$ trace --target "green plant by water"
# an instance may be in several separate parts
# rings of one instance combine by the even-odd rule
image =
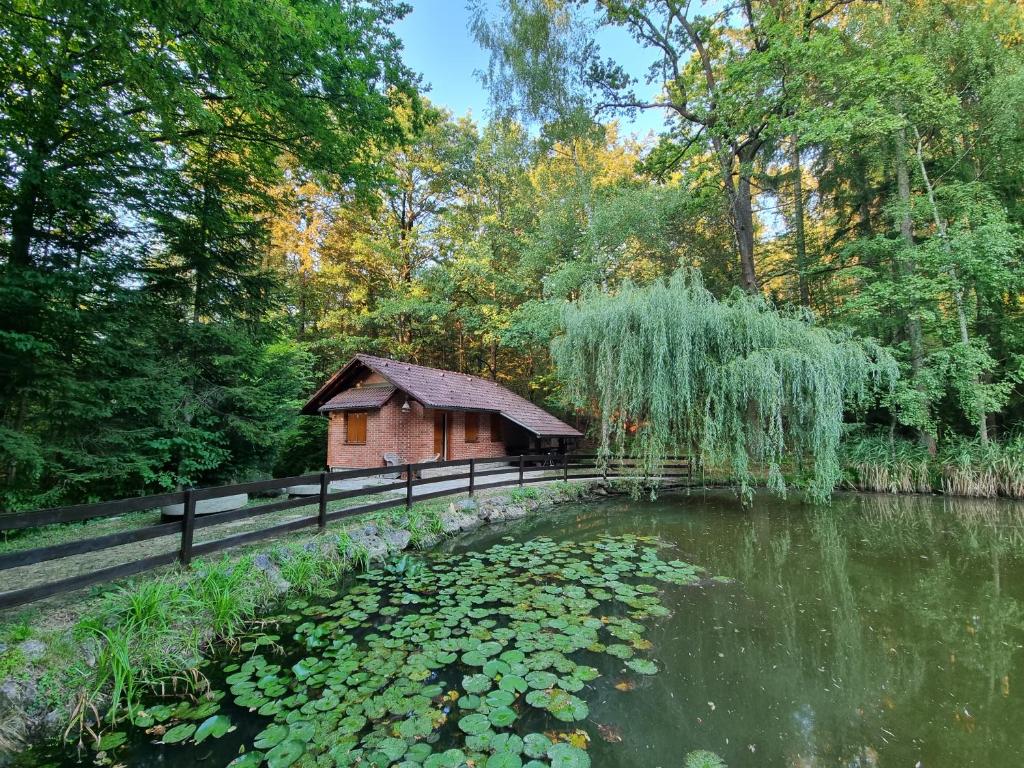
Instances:
[[[658,673],[659,665],[645,636],[646,624],[668,613],[658,593],[702,580],[701,570],[683,561],[662,559],[654,539],[626,535],[560,544],[543,537],[520,543],[500,543],[482,552],[439,556],[426,561],[404,557],[362,575],[342,597],[323,603],[292,600],[286,612],[270,618],[267,631],[241,644],[243,659],[233,655],[219,672],[224,683],[197,700],[137,705],[130,714],[135,728],[108,733],[91,745],[101,762],[127,762],[142,730],[169,750],[189,750],[209,739],[230,741],[233,768],[348,765],[451,767],[465,766],[585,768],[591,764],[581,726],[589,714],[588,691],[601,672],[582,657],[598,653],[614,661],[624,681]],[[236,738],[232,716],[262,717],[263,728],[252,738]],[[141,612],[156,610],[147,598],[138,605]],[[174,752],[163,755],[174,765]],[[301,648],[299,656],[284,650]]]

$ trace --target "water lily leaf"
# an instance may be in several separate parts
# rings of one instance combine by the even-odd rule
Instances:
[[[506,727],[512,724],[517,718],[517,713],[512,709],[508,707],[499,707],[492,710],[488,715],[491,723],[496,727]]]
[[[491,740],[490,747],[493,752],[505,751],[506,752],[522,753],[524,745],[523,738],[514,733],[505,732],[495,734]]]
[[[505,675],[510,673],[511,669],[508,663],[500,660],[491,660],[486,663],[483,668],[483,674],[491,678],[494,678],[500,675]]]
[[[529,733],[524,738],[524,751],[527,756],[533,758],[542,758],[547,755],[547,751],[553,742],[545,735],[541,733]]]
[[[226,715],[215,715],[210,717],[201,723],[196,730],[195,735],[195,741],[197,744],[201,743],[208,737],[219,738],[228,732],[231,728],[231,721]]]
[[[116,731],[105,734],[100,738],[95,747],[97,751],[108,751],[122,745],[127,739],[127,734],[122,731]]]
[[[423,763],[424,768],[460,768],[466,764],[466,755],[462,750],[453,748],[441,753],[430,755]]]
[[[276,746],[284,740],[288,735],[289,730],[287,725],[274,723],[270,725],[257,735],[254,741],[254,746],[259,750],[269,749]]]
[[[406,753],[408,749],[408,745],[404,739],[392,738],[387,738],[382,741],[378,747],[379,751],[386,755],[389,760],[393,762],[400,760]]]
[[[354,714],[341,719],[338,724],[338,732],[342,734],[353,734],[362,730],[365,726],[367,721],[366,717],[358,714]]]
[[[659,671],[657,665],[652,661],[645,659],[633,659],[626,662],[626,666],[639,674],[650,675],[656,674]]]
[[[465,716],[460,719],[458,725],[461,730],[466,733],[472,735],[476,735],[482,733],[490,728],[490,721],[484,714],[474,713]]]
[[[486,765],[490,768],[522,768],[523,762],[519,754],[512,752],[496,752],[487,759]]]
[[[227,764],[227,768],[256,768],[263,762],[264,758],[263,753],[256,751],[251,751],[240,755]]]
[[[423,763],[432,751],[431,745],[423,742],[419,742],[411,745],[405,755],[405,761],[413,763]]]
[[[503,676],[499,682],[499,688],[504,691],[519,693],[525,692],[528,688],[528,684],[524,678],[517,675],[509,675]]]
[[[489,693],[485,696],[484,700],[487,705],[491,707],[508,707],[513,703],[516,697],[515,693],[505,690],[497,690]]]
[[[624,659],[632,658],[633,650],[630,646],[623,644],[612,644],[605,647],[605,652],[617,658]]]
[[[287,739],[276,746],[268,752],[266,756],[267,762],[269,768],[288,768],[292,765],[304,754],[306,747],[305,742],[295,739]]]
[[[555,688],[550,690],[535,690],[526,695],[526,701],[532,706],[546,710],[554,717],[565,722],[585,719],[589,713],[589,709],[586,703],[581,699],[560,689]]]
[[[589,768],[591,764],[590,758],[586,751],[575,746],[564,742],[560,742],[550,746],[547,752],[547,756],[551,764],[551,768]]]
[[[467,693],[476,694],[482,694],[491,688],[492,684],[492,680],[485,674],[474,674],[463,677],[462,686]]]
[[[549,672],[543,671],[532,671],[525,676],[525,681],[530,688],[537,689],[545,689],[553,687],[557,682],[557,676]]]
[[[196,729],[195,723],[182,723],[167,730],[164,734],[162,739],[162,743],[167,744],[173,744],[182,742],[192,736]]]

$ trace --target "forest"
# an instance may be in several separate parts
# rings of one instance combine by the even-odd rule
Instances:
[[[874,340],[894,358],[899,375],[881,397],[844,417],[843,454],[854,483],[880,490],[926,490],[973,482],[986,467],[1024,496],[1024,11],[1011,0],[473,0],[470,33],[490,58],[482,77],[493,103],[486,120],[453,114],[435,102],[406,63],[394,26],[411,8],[394,0],[163,0],[0,0],[0,176],[0,509],[27,509],[299,472],[323,467],[324,423],[297,413],[303,399],[358,350],[486,376],[585,425],[588,413],[573,413],[552,352],[574,302],[597,295],[641,292],[683,270],[719,299],[764,301],[806,324]],[[609,32],[624,37],[651,69],[640,79],[600,45]],[[665,131],[641,137],[622,130],[622,119],[650,110],[665,118]]]

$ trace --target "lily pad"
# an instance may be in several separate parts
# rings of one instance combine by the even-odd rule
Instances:
[[[122,731],[115,731],[103,735],[96,745],[96,751],[108,751],[124,744],[127,739],[127,734]]]
[[[270,725],[257,735],[254,741],[255,748],[260,750],[273,748],[283,741],[288,735],[289,730],[287,725],[274,723]]]
[[[465,716],[458,721],[459,728],[464,732],[471,735],[475,735],[480,734],[489,729],[491,724],[487,716],[478,713],[474,713]]]
[[[264,759],[263,753],[256,751],[247,752],[233,759],[227,766],[227,768],[256,768],[261,765]]]
[[[640,674],[647,675],[651,675],[655,674],[659,671],[657,665],[652,661],[645,659],[633,659],[626,662],[627,667]]]
[[[514,723],[517,718],[517,713],[509,707],[497,707],[490,712],[488,716],[492,725],[496,727],[506,727]]]
[[[226,715],[214,715],[203,721],[198,727],[195,732],[195,741],[197,744],[201,743],[208,737],[219,738],[228,732],[231,728],[231,721]]]
[[[586,751],[575,746],[564,742],[560,742],[550,746],[547,752],[547,756],[551,764],[551,768],[589,768],[591,764],[590,758]]]
[[[196,730],[195,724],[191,723],[182,723],[167,730],[164,734],[162,740],[162,744],[175,744],[184,741],[193,735]]]
[[[287,739],[276,746],[268,752],[266,756],[267,762],[269,768],[288,768],[296,762],[304,754],[306,747],[305,742],[295,739]]]
[[[527,756],[533,758],[541,758],[545,757],[552,743],[550,739],[545,735],[541,733],[529,733],[524,738],[524,751]]]

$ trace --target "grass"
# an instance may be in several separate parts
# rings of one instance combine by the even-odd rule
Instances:
[[[847,440],[843,455],[848,484],[860,490],[890,493],[925,493],[940,492],[947,495],[981,498],[1024,498],[1024,437],[1018,436],[1002,443],[993,441],[983,444],[977,440],[954,439],[946,441],[935,456],[930,455],[926,448],[913,441],[878,435],[867,435]]]

